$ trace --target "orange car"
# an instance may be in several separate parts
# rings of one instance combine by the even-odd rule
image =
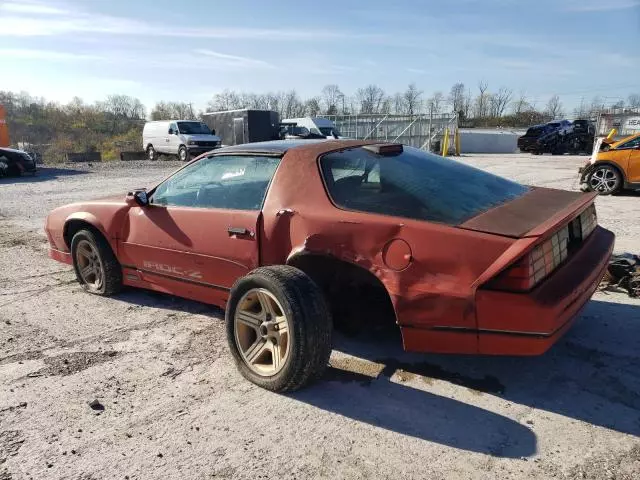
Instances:
[[[607,145],[606,140],[600,151],[595,155],[584,168],[580,169],[582,189],[586,191],[594,191],[602,195],[607,195],[615,193],[623,189],[640,189],[640,133],[626,137],[619,141]]]
[[[349,320],[355,314],[370,328],[377,312],[388,312],[388,318],[399,325],[406,351],[478,354],[535,355],[543,353],[566,332],[601,280],[613,248],[614,234],[597,225],[593,194],[524,186],[472,167],[409,147],[354,140],[319,141],[305,140],[247,144],[215,150],[192,162],[155,187],[125,195],[59,207],[48,216],[46,226],[52,258],[74,266],[79,282],[90,294],[111,295],[124,286],[144,288],[214,304],[226,309],[227,341],[241,373],[256,384],[274,391],[292,390],[321,375],[331,352],[332,318]]]

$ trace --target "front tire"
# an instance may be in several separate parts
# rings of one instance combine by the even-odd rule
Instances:
[[[187,148],[185,146],[181,146],[179,149],[178,153],[178,157],[180,161],[185,162],[189,161],[191,158]]]
[[[88,230],[80,230],[73,237],[71,244],[71,251],[75,273],[78,281],[84,290],[90,293],[103,296],[111,296],[122,289],[122,269],[107,241],[101,235]]]
[[[251,382],[263,388],[277,392],[283,392],[296,390],[321,377],[326,368],[331,351],[332,320],[321,289],[304,272],[289,266],[260,267],[238,280],[232,288],[225,315],[228,344],[240,373]]]
[[[616,193],[622,189],[622,176],[616,168],[610,165],[602,165],[596,167],[587,179],[587,183],[589,190],[599,193],[601,195],[608,195]]]

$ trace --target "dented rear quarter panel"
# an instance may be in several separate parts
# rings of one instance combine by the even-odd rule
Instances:
[[[307,253],[331,256],[359,266],[373,273],[387,289],[393,304],[399,326],[408,328],[402,332],[405,337],[412,327],[423,329],[441,325],[476,328],[476,321],[474,308],[475,282],[514,241],[508,238],[427,222],[339,209],[332,204],[322,182],[318,158],[327,151],[327,146],[321,144],[312,149],[291,150],[285,155],[273,180],[263,208],[262,264],[281,264],[297,254]],[[403,240],[411,249],[406,268],[397,268],[397,259],[389,258],[388,243],[395,239]]]

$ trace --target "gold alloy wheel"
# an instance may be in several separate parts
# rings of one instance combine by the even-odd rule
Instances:
[[[81,278],[88,288],[96,291],[101,289],[104,283],[104,271],[101,260],[96,247],[90,242],[86,240],[81,240],[78,244],[76,250],[76,262],[78,271]]]
[[[247,291],[238,303],[234,318],[235,342],[245,363],[253,372],[266,377],[275,375],[285,366],[290,352],[290,330],[291,326],[283,308],[275,297],[267,289],[256,288]]]

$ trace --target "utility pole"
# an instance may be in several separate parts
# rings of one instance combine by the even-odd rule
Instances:
[[[428,151],[431,152],[432,150],[432,130],[433,110],[433,103],[431,102],[430,101],[429,120],[428,133],[429,137],[428,138]]]

